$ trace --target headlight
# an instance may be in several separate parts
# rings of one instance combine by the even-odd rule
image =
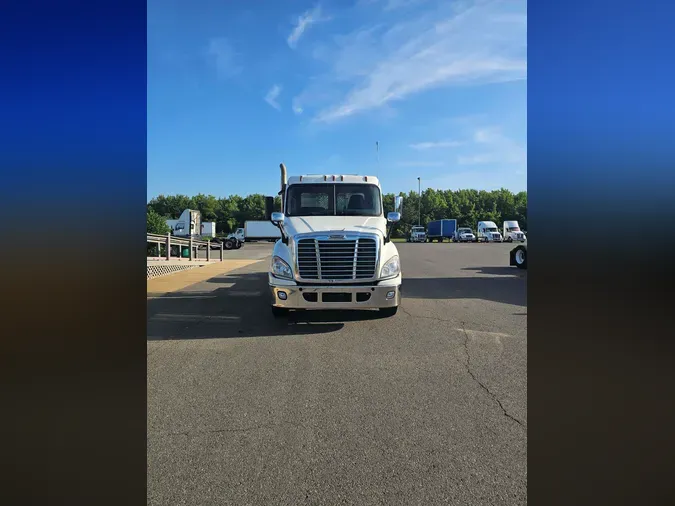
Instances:
[[[283,260],[277,256],[274,256],[272,260],[271,267],[273,275],[279,278],[291,279],[293,278],[292,271],[289,265]]]
[[[400,269],[400,262],[398,256],[394,256],[385,263],[381,270],[381,279],[391,278],[395,277],[400,274],[401,270]]]

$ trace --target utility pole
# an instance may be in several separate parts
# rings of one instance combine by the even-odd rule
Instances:
[[[419,195],[418,208],[418,226],[421,226],[421,177],[418,177],[418,191]]]

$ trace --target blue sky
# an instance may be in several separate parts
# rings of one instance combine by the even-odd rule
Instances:
[[[148,199],[159,194],[275,194],[278,190],[278,163],[285,162],[291,176],[306,173],[355,173],[379,175],[385,192],[416,190],[418,175],[424,187],[526,190],[527,177],[526,144],[527,93],[526,0],[366,0],[300,1],[148,0]],[[374,142],[380,145],[378,166]]]

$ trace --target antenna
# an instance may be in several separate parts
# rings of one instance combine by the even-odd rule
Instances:
[[[376,175],[379,179],[379,141],[376,141],[376,154],[377,164]]]

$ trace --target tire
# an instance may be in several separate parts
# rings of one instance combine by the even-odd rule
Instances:
[[[224,248],[227,250],[229,250],[233,249],[234,245],[234,243],[231,239],[227,239],[224,244]]]
[[[516,248],[514,256],[516,266],[520,269],[527,269],[527,249],[521,246]]]
[[[272,312],[273,317],[279,319],[277,318],[282,318],[287,317],[289,313],[289,309],[273,306],[271,306]]]
[[[380,308],[379,311],[380,315],[384,317],[392,317],[396,314],[398,310],[398,306],[393,306],[395,307]]]
[[[238,240],[235,244],[235,249],[239,249],[241,248],[243,244],[239,241]]]

